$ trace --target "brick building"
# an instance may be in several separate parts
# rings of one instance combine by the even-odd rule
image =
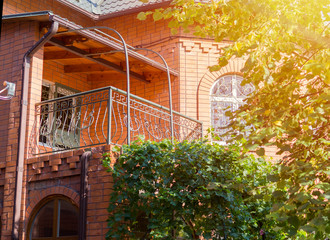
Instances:
[[[222,47],[229,43],[216,43],[209,39],[199,39],[185,34],[171,35],[166,21],[154,22],[150,19],[143,21],[136,20],[137,13],[145,10],[168,6],[169,0],[157,0],[147,3],[131,0],[120,1],[110,0],[44,0],[40,1],[24,0],[4,0],[0,50],[0,84],[6,81],[16,83],[16,93],[10,101],[0,101],[0,193],[1,239],[89,239],[103,239],[107,230],[106,225],[108,201],[112,183],[109,174],[105,172],[100,160],[103,152],[110,152],[113,145],[120,145],[136,139],[137,135],[142,134],[153,140],[173,137],[179,140],[199,138],[202,133],[202,122],[205,130],[212,125],[216,128],[225,125],[227,120],[223,115],[223,109],[230,105],[233,110],[240,105],[244,96],[254,90],[252,86],[240,87],[240,70],[245,62],[240,59],[234,60],[218,72],[210,72],[207,67],[216,63]],[[164,63],[158,53],[165,58],[169,68]],[[169,93],[169,78],[170,78],[172,98]]]

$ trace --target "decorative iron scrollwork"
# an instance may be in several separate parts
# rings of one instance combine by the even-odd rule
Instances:
[[[121,145],[126,143],[127,133],[127,125],[129,122],[131,129],[131,140],[137,139],[138,135],[144,135],[146,139],[157,141],[170,137],[170,115],[169,110],[161,106],[140,98],[131,95],[131,119],[127,119],[126,93],[110,87],[99,90],[94,90],[52,100],[36,104],[35,111],[35,120],[33,129],[30,136],[30,154],[34,155],[44,153],[61,151],[70,149],[95,146],[110,143]],[[179,141],[196,139],[201,137],[202,133],[202,124],[178,113],[174,112],[174,136]],[[109,92],[113,93],[109,98]]]

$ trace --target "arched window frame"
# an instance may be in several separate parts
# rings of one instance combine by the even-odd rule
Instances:
[[[41,240],[45,239],[50,240],[78,240],[78,228],[77,231],[77,235],[71,236],[57,236],[58,231],[59,227],[58,225],[59,223],[59,218],[58,211],[59,213],[58,205],[59,207],[58,202],[61,200],[66,202],[70,204],[74,207],[78,214],[79,214],[79,209],[75,202],[69,198],[63,195],[54,195],[47,197],[40,201],[37,205],[33,211],[28,224],[27,239],[30,240]],[[53,236],[51,237],[44,237],[32,238],[32,229],[34,226],[35,219],[42,208],[51,201],[55,201],[54,204],[55,204],[54,208],[53,221]]]
[[[247,96],[253,92],[255,88],[252,84],[246,84],[242,86],[243,77],[234,73],[233,75],[226,75],[222,76],[215,81],[210,89],[210,97],[211,125],[214,129],[214,133],[216,136],[220,136],[228,131],[228,129],[224,129],[230,122],[230,118],[224,115],[228,111],[235,111],[244,104],[244,100]],[[229,137],[223,138],[220,141],[216,140],[217,143],[221,144],[225,144]]]

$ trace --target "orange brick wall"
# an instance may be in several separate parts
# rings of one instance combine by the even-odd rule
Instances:
[[[22,64],[24,55],[40,37],[39,30],[39,25],[37,22],[8,23],[3,24],[2,28],[0,46],[0,82],[7,81],[16,83],[16,89],[15,96],[9,101],[0,101],[0,119],[2,123],[0,126],[0,162],[1,176],[5,177],[0,183],[4,190],[2,196],[3,204],[1,214],[2,224],[1,239],[9,239],[11,235],[15,182],[18,141],[18,130],[20,118],[20,103],[22,83]],[[63,74],[63,66],[59,65],[54,62],[43,62],[43,49],[40,49],[34,56],[31,65],[28,98],[28,103],[26,141],[26,148],[29,148],[28,142],[28,138],[34,122],[35,103],[40,102],[42,81],[45,79],[67,85],[75,89],[82,91],[90,90],[91,86],[85,75],[73,74]],[[25,208],[25,198],[23,196],[21,215],[24,220]],[[27,177],[24,173],[23,194],[26,192],[25,186],[26,186]]]
[[[27,133],[31,130],[34,118],[34,106],[40,99],[42,80],[46,80],[60,83],[80,91],[84,91],[110,85],[126,90],[126,82],[125,75],[117,74],[98,76],[98,78],[88,77],[83,74],[64,74],[63,66],[52,61],[43,61],[43,52],[41,48],[34,57],[31,69],[31,77],[29,93],[28,126]],[[18,100],[20,93],[20,83],[17,85],[16,98],[9,102],[2,102],[3,109],[7,109],[7,115],[13,116],[11,118],[5,115],[5,111],[2,112],[3,119],[13,124],[16,128],[9,142],[0,146],[11,144],[7,147],[3,156],[9,158],[8,149],[13,150],[14,155],[10,163],[8,163],[2,168],[6,175],[4,183],[2,222],[2,239],[9,239],[11,234],[12,212],[14,192],[8,189],[14,189],[14,181],[16,160],[17,142],[17,127],[19,123],[19,112]],[[7,51],[0,51],[7,56],[0,59],[6,68],[1,69],[1,77],[9,81],[21,81],[21,67],[23,55],[39,37],[38,27],[35,23],[32,30],[24,25],[18,24],[17,28],[13,29],[10,36],[2,38],[1,44]],[[106,209],[108,205],[108,196],[111,190],[109,186],[107,187],[103,184],[109,184],[108,174],[101,170],[100,165],[92,164],[99,171],[91,180],[91,189],[95,189],[95,193],[91,192],[91,196],[88,208],[89,216],[88,234],[90,234],[90,239],[100,239],[99,237],[104,235],[106,231],[106,222],[107,214]],[[22,229],[26,229],[29,213],[33,205],[37,200],[35,193],[58,186],[74,184],[71,188],[73,192],[78,192],[78,177],[63,177],[63,171],[56,171],[43,174],[44,183],[40,180],[33,180],[34,176],[30,170],[25,170],[23,196],[27,196],[22,201]],[[134,79],[131,80],[131,91],[132,93],[168,107],[168,90],[166,74],[158,75],[148,76],[152,83],[143,83]],[[14,52],[11,57],[16,60],[17,72],[12,71],[13,60],[9,61],[7,55],[9,50],[18,49],[14,45],[14,41],[23,43],[22,35],[18,34],[19,30],[26,30],[31,36],[30,46],[25,43],[26,49],[20,51],[20,55]],[[174,84],[172,90],[178,99],[178,93],[177,84]],[[8,35],[10,26],[8,24],[2,31]],[[100,186],[99,180],[104,177],[102,189],[98,189]],[[163,52],[173,53],[170,48],[164,48]],[[72,174],[79,170],[70,169],[65,170]],[[2,129],[4,134],[9,133],[7,126]],[[173,106],[178,110],[178,100]],[[104,192],[104,197],[100,198],[100,191]],[[55,165],[50,167],[50,169],[57,169]],[[178,78],[173,78],[172,83],[178,80]],[[7,138],[2,138],[1,141],[7,141]],[[16,33],[16,38],[11,37]],[[100,162],[97,158],[94,162]],[[9,74],[11,78],[5,77]],[[22,233],[22,238],[24,240],[24,234]],[[29,185],[28,181],[33,181]],[[49,181],[45,179],[54,179]],[[25,36],[25,40],[29,39]]]
[[[64,85],[69,87],[80,92],[82,92],[87,91],[92,89],[92,83],[89,81],[87,81],[87,75],[85,74],[75,74],[77,73],[72,74],[64,73],[64,66],[55,62],[56,61],[44,61],[43,74],[43,79],[46,80]]]
[[[88,195],[87,212],[87,239],[93,240],[104,239],[105,234],[108,230],[107,226],[107,222],[108,214],[107,209],[109,205],[110,198],[110,194],[113,189],[113,180],[109,173],[105,171],[100,160],[104,152],[111,152],[113,161],[116,159],[116,155],[111,151],[112,147],[113,146],[109,145],[103,147],[93,148],[91,158],[89,162],[89,168],[88,179],[90,186]]]
[[[21,83],[22,77],[22,62],[23,56],[27,51],[37,40],[35,35],[38,25],[34,22],[22,23],[10,23],[2,26],[1,40],[0,45],[0,82],[7,81],[17,83],[15,95],[10,101],[0,101],[0,117],[1,121],[0,128],[1,135],[0,140],[1,151],[0,152],[0,163],[5,163],[4,175],[5,177],[3,184],[4,189],[3,196],[3,206],[1,215],[2,225],[2,239],[8,239],[11,234],[12,215],[14,200],[15,179],[16,171],[17,152],[18,144],[18,131],[20,115],[20,97],[22,85]],[[36,58],[34,61],[38,61]]]

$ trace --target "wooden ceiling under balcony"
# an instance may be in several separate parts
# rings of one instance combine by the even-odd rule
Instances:
[[[122,45],[120,50],[115,49],[92,38],[87,37],[75,32],[64,32],[68,30],[62,27],[55,36],[50,39],[44,47],[44,61],[54,61],[64,66],[64,72],[67,73],[101,74],[110,73],[120,73],[126,76],[126,67],[125,56]],[[144,82],[150,82],[147,77],[151,75],[163,73],[165,71],[154,66],[156,62],[148,58],[144,61],[131,55],[129,57],[129,61],[130,75],[131,77]]]

